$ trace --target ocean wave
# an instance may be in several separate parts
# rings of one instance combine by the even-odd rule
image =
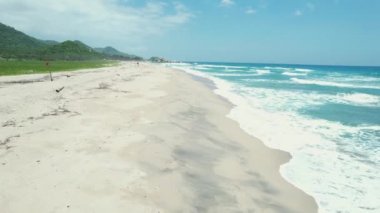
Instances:
[[[306,73],[301,73],[287,72],[283,72],[282,75],[293,76],[305,76],[308,74]]]
[[[223,72],[242,72],[242,70],[231,68],[223,70]]]
[[[198,66],[194,67],[194,69],[201,70],[208,70],[212,69],[208,67],[203,67]]]
[[[380,89],[380,87],[374,86],[366,86],[358,85],[343,83],[327,81],[313,80],[308,80],[296,78],[291,78],[291,80],[297,83],[302,84],[316,85],[323,86],[339,87],[348,88],[357,88],[376,89]]]
[[[329,80],[334,81],[352,82],[363,83],[376,83],[380,84],[380,78],[364,76],[358,76],[340,75],[334,75],[336,76],[330,75]]]
[[[256,76],[259,74],[246,74],[230,73],[211,73],[212,76],[222,76],[237,77],[245,77]]]
[[[236,106],[228,116],[237,121],[245,131],[262,140],[267,146],[290,152],[293,157],[290,162],[282,166],[280,171],[284,178],[316,198],[321,212],[351,211],[358,212],[362,206],[370,208],[377,208],[377,202],[373,197],[379,189],[378,185],[380,179],[374,180],[379,176],[376,169],[364,161],[379,162],[379,157],[365,152],[358,154],[359,150],[349,141],[342,141],[341,135],[352,135],[356,137],[367,135],[368,129],[379,132],[379,127],[374,126],[360,127],[349,127],[336,122],[319,119],[309,119],[292,112],[278,112],[266,109],[268,105],[276,105],[279,97],[273,95],[277,91],[272,91],[260,97],[256,96],[258,91],[253,90],[252,94],[240,94],[236,93],[241,86],[229,86],[217,83],[218,90],[217,94],[221,95],[231,101]],[[368,140],[376,140],[373,134]],[[290,93],[284,97],[292,99]],[[363,155],[365,160],[355,155]],[[335,196],[342,193],[348,196]],[[264,103],[263,99],[272,104]],[[339,146],[333,141],[339,141]],[[359,192],[366,191],[365,195]],[[342,143],[347,143],[343,148]],[[366,159],[369,154],[371,159]],[[310,174],[305,177],[305,173]],[[358,178],[362,180],[358,182]]]
[[[369,165],[352,157],[353,153],[357,153],[355,146],[347,142],[344,152],[337,151],[338,147],[333,140],[341,141],[340,135],[348,134],[355,135],[359,134],[364,127],[348,127],[339,123],[318,119],[308,119],[291,112],[277,112],[274,110],[267,109],[267,105],[276,105],[279,95],[276,95],[274,90],[267,90],[268,94],[261,95],[257,95],[258,91],[253,88],[252,93],[238,94],[240,85],[234,85],[226,82],[216,81],[217,89],[216,93],[230,100],[236,106],[227,116],[239,122],[240,126],[247,132],[262,140],[267,146],[278,149],[290,152],[293,157],[290,162],[282,166],[280,171],[283,176],[287,180],[315,197],[320,207],[320,212],[334,212],[338,210],[347,211],[358,211],[361,206],[376,207],[376,201],[371,200],[371,195],[376,194],[379,187],[375,187],[379,181],[368,177],[378,177],[376,171]],[[344,197],[337,197],[336,194],[343,193],[350,196]],[[378,162],[378,157],[372,156],[372,162]],[[366,127],[367,128],[374,128],[373,131],[378,131],[378,126]],[[360,191],[365,190],[368,194],[363,196]],[[357,182],[358,174],[363,181]],[[284,97],[292,99],[291,93]],[[306,173],[310,174],[307,176],[303,175]],[[333,165],[329,162],[335,162]],[[263,100],[268,101],[264,103]]]
[[[330,94],[316,93],[307,93],[299,91],[276,90],[267,88],[254,88],[246,87],[241,89],[242,92],[249,94],[254,94],[257,96],[260,94],[266,94],[261,96],[262,100],[261,101],[263,105],[268,109],[275,108],[276,111],[284,108],[288,108],[288,110],[298,111],[308,107],[309,106],[317,106],[331,103],[352,105],[356,106],[375,107],[377,106],[380,107],[380,96],[373,95],[362,93],[341,93],[334,95]],[[246,81],[250,83],[255,82],[260,82],[283,83],[287,81],[280,81],[264,79],[247,79],[241,81]],[[275,99],[277,100],[276,104],[269,102],[263,103],[265,99],[270,100]],[[272,99],[268,99],[269,96]]]
[[[255,70],[258,75],[262,75],[269,74],[272,72],[270,70],[258,69],[256,70]]]
[[[227,65],[211,65],[203,64],[201,65],[197,65],[197,67],[201,67],[214,68],[218,68],[231,69],[229,68],[241,69],[248,68],[243,66]]]
[[[371,106],[380,106],[380,97],[378,96],[361,93],[352,93],[348,94],[344,93],[341,93],[337,95],[338,100],[343,102],[351,104],[355,104]]]
[[[280,84],[282,83],[286,83],[286,81],[278,80],[262,79],[246,78],[248,79],[242,79],[241,81],[249,83],[255,83],[259,82],[266,83],[272,83],[272,84],[276,83]],[[256,74],[252,74],[255,76],[260,76],[262,75]]]
[[[265,67],[264,68],[264,69],[268,69],[273,70],[273,69],[280,70],[289,70],[292,68],[280,67],[275,67],[267,66]]]
[[[315,71],[311,69],[297,68],[293,70],[296,70],[294,71],[305,72],[311,72]]]

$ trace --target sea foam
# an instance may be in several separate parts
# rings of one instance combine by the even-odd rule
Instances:
[[[311,69],[297,68],[293,70],[296,70],[294,71],[305,72],[313,72],[313,70]]]
[[[337,95],[338,99],[339,99],[343,102],[346,102],[352,104],[364,105],[371,106],[380,106],[380,97],[378,96],[360,93],[352,93],[348,94],[344,93],[341,93]]]
[[[269,74],[272,72],[269,70],[257,69],[255,70],[258,75],[262,75]]]
[[[242,66],[226,65],[197,65],[197,67],[203,67],[212,68],[216,68],[231,69],[229,68],[238,69],[242,69],[247,68]]]
[[[296,78],[291,78],[291,80],[297,83],[302,84],[307,84],[325,86],[337,87],[350,88],[359,88],[376,89],[380,89],[380,87],[368,85],[368,86],[363,85],[351,84],[336,82],[327,81],[315,80],[308,80]]]
[[[306,73],[302,73],[288,72],[283,72],[282,75],[293,76],[305,76],[308,74]]]

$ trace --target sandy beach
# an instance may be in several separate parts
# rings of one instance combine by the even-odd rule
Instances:
[[[279,167],[290,159],[289,153],[267,148],[258,140],[245,133],[236,122],[226,117],[232,107],[230,103],[214,94],[210,85],[181,71],[150,63],[137,64],[124,62],[118,66],[72,72],[55,73],[53,82],[44,74],[0,77],[0,212],[8,213],[93,212],[230,212],[317,212],[317,206],[313,198],[287,182],[280,176]],[[62,89],[58,94],[56,89]]]

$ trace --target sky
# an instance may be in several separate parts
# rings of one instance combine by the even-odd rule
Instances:
[[[0,21],[17,29],[40,39],[63,41],[68,40],[80,40],[93,47],[111,46],[126,52],[146,57],[159,56],[174,60],[189,61],[238,62],[267,63],[310,64],[349,65],[380,65],[380,0],[0,0]]]

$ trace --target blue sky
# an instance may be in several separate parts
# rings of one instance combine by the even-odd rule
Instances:
[[[145,56],[157,55],[177,60],[194,61],[253,62],[317,64],[374,65],[380,65],[380,0],[374,0],[248,0],[178,0],[174,1],[116,0],[58,0],[54,1],[44,0],[0,0],[0,21],[42,39],[54,39],[61,41],[68,39],[79,39],[93,46],[102,46],[111,45],[124,51]]]

